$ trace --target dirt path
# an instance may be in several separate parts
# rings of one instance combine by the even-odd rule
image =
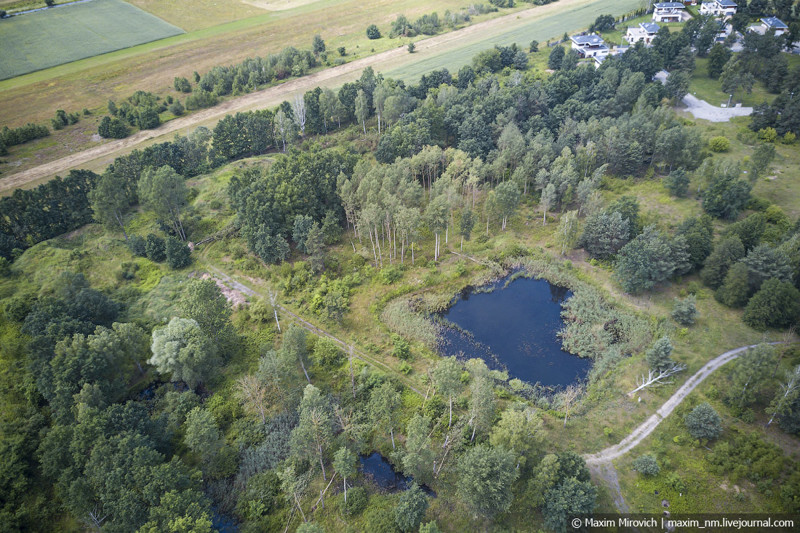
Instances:
[[[704,380],[717,369],[740,355],[745,351],[757,345],[750,345],[737,348],[724,353],[707,363],[684,383],[655,413],[626,437],[619,443],[594,454],[585,454],[584,458],[588,465],[602,465],[620,457],[632,449],[653,432],[660,422],[665,418]],[[776,341],[768,344],[781,344]]]
[[[626,514],[630,512],[630,509],[621,493],[621,491],[616,470],[614,466],[610,461],[606,463],[588,465],[593,481],[597,484],[601,480],[605,483],[610,490],[613,501],[619,513]]]
[[[140,131],[124,139],[116,140],[16,173],[0,178],[0,191],[11,190],[22,187],[29,183],[45,179],[92,162],[96,166],[110,163],[116,157],[132,150],[143,143],[169,140],[176,133],[202,125],[211,126],[228,114],[258,108],[274,106],[298,93],[303,93],[316,87],[335,87],[359,77],[362,70],[371,65],[377,71],[396,67],[460,47],[466,39],[483,39],[502,33],[531,20],[587,4],[592,4],[598,0],[561,0],[553,3],[482,22],[416,42],[416,51],[413,55],[403,46],[338,66],[326,69],[273,87],[227,100],[212,108],[201,110],[184,117],[174,119],[153,130]]]
[[[425,397],[425,394],[411,385],[408,379],[381,362],[377,360],[355,347],[352,343],[348,343],[342,340],[330,333],[316,326],[279,304],[276,304],[283,317],[316,335],[329,338],[341,346],[346,354],[352,345],[353,349],[353,355],[376,368],[382,371],[393,375],[405,384],[408,388],[421,396]],[[204,266],[210,270],[221,282],[242,293],[252,297],[263,298],[263,295],[231,277],[212,265],[204,262]]]

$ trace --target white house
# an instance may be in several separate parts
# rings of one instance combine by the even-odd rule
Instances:
[[[750,26],[747,30],[756,32],[763,35],[769,31],[774,30],[774,36],[780,36],[788,32],[788,26],[778,18],[774,17],[764,17],[760,19],[761,23],[762,24]]]
[[[610,57],[620,55],[627,51],[631,46],[619,45],[621,46],[615,46],[604,55],[599,55],[594,57],[595,64],[596,68],[600,66],[604,60]]]
[[[674,22],[680,22],[682,18],[685,7],[684,3],[674,2],[661,2],[654,4],[653,21],[665,23]]]
[[[732,34],[733,28],[731,24],[726,24],[725,22],[719,21],[719,28],[717,33],[715,36],[715,42],[719,43],[723,43],[726,39],[728,37]]]
[[[587,35],[573,35],[571,38],[572,43],[571,47],[575,50],[581,58],[604,56],[608,54],[609,50],[604,41],[600,36],[592,33]]]
[[[650,45],[653,39],[659,31],[660,27],[657,23],[651,22],[643,22],[637,27],[628,27],[625,39],[631,46],[637,42],[641,41],[646,45]]]
[[[708,0],[703,2],[700,8],[700,14],[725,17],[736,14],[737,8],[737,4],[731,0]]]

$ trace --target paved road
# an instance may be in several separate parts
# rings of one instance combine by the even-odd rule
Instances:
[[[691,377],[649,418],[619,443],[594,454],[587,454],[583,456],[588,465],[599,465],[610,462],[620,457],[632,449],[653,432],[660,422],[665,418],[704,380],[717,369],[757,345],[750,345],[737,348],[724,353],[710,361]]]
[[[706,120],[713,122],[728,122],[732,117],[747,116],[752,114],[753,108],[740,106],[728,108],[718,107],[698,98],[691,94],[687,94],[681,101],[686,107],[686,111],[690,112],[695,118]],[[667,71],[661,71],[656,74],[656,78],[664,84],[668,76]]]

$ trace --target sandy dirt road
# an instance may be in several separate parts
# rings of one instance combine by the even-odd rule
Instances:
[[[684,383],[655,413],[626,437],[619,443],[594,454],[585,454],[584,458],[588,465],[592,466],[610,462],[620,457],[632,449],[653,432],[660,422],[665,418],[701,383],[716,370],[725,364],[741,355],[745,351],[757,345],[748,345],[731,350],[724,353],[707,363]],[[779,343],[769,343],[774,345]]]
[[[365,67],[372,66],[377,72],[391,69],[461,47],[464,43],[484,39],[521,26],[539,18],[547,17],[563,11],[594,3],[600,0],[560,0],[560,1],[479,23],[454,31],[417,41],[415,54],[409,54],[405,47],[400,47],[330,68],[259,91],[228,100],[212,108],[201,110],[190,115],[172,120],[153,130],[140,131],[124,139],[113,141],[85,150],[0,178],[0,191],[9,191],[62,174],[79,167],[100,170],[119,156],[145,145],[169,140],[177,133],[185,133],[201,125],[211,127],[227,114],[259,108],[275,106],[299,93],[303,93],[318,86],[334,88],[358,78]]]

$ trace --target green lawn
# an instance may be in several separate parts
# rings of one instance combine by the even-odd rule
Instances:
[[[180,34],[184,31],[121,0],[95,0],[91,2],[56,8],[11,18],[0,23],[0,40],[3,44],[3,52],[0,56],[0,80],[97,55]]]
[[[729,95],[721,90],[721,81],[708,78],[708,58],[696,58],[696,66],[692,76],[689,90],[694,95],[716,106],[728,101]],[[740,103],[744,106],[754,106],[765,102],[771,102],[777,95],[769,93],[760,81],[756,81],[750,95],[740,90],[734,95],[733,102]],[[790,71],[800,65],[800,57],[790,54],[784,54],[788,61]]]

